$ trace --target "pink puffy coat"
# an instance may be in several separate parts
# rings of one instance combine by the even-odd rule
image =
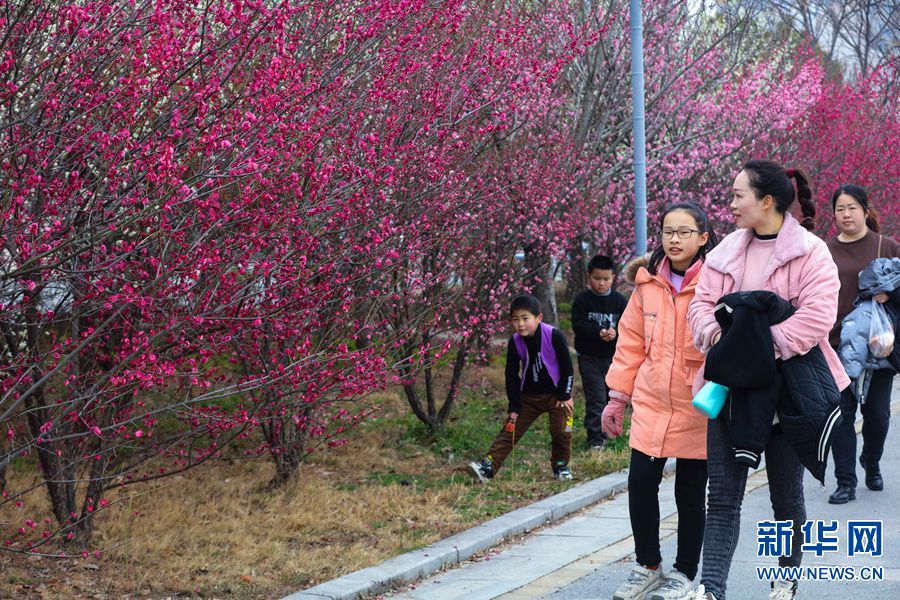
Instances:
[[[706,441],[707,419],[691,406],[691,385],[705,357],[695,348],[686,315],[703,264],[698,261],[687,271],[681,292],[676,293],[669,281],[670,266],[667,258],[660,263],[658,275],[652,275],[636,260],[628,268],[637,270],[634,280],[636,287],[620,320],[616,350],[606,381],[612,395],[631,398],[633,410],[629,443],[632,448],[652,457],[706,459]]]
[[[805,354],[817,344],[822,351],[839,389],[845,389],[851,383],[837,355],[828,342],[828,334],[836,318],[839,286],[838,271],[824,242],[801,226],[791,214],[785,214],[785,221],[777,237],[772,258],[764,273],[764,288],[790,301],[797,309],[793,316],[770,328],[774,344],[782,359]],[[753,229],[740,229],[730,234],[708,254],[688,315],[696,347],[705,353],[709,349],[713,338],[720,328],[714,316],[714,308],[720,298],[732,292],[739,291],[744,272],[746,250],[754,235]],[[702,370],[694,383],[694,392],[703,385]]]

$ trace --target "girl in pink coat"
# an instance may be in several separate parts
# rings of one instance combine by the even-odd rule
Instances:
[[[775,357],[784,359],[806,354],[816,345],[821,349],[839,390],[848,386],[849,381],[836,354],[828,343],[828,333],[836,317],[839,285],[837,269],[824,242],[809,232],[815,212],[807,177],[797,169],[786,169],[772,161],[754,160],[746,163],[734,181],[731,208],[738,230],[727,236],[707,258],[688,314],[696,346],[705,353],[722,335],[713,313],[718,300],[731,292],[769,290],[790,301],[797,311],[784,321],[770,327]],[[740,528],[740,511],[748,474],[748,466],[736,463],[726,428],[720,418],[709,421],[707,437],[709,492],[703,555],[702,583],[691,598],[706,600],[724,600],[728,575]],[[793,535],[790,555],[778,558],[781,566],[800,566],[803,538],[801,528],[807,519],[803,494],[803,467],[777,424],[773,424],[765,454],[770,496],[776,521],[793,520]],[[797,581],[776,581],[771,584],[770,600],[789,600],[796,595]],[[803,216],[802,226],[790,213],[791,206],[798,198]],[[703,382],[698,378],[694,390]]]
[[[606,381],[610,391],[610,400],[602,415],[603,430],[610,437],[620,436],[626,404],[632,402],[632,417],[630,434],[631,458],[628,480],[629,490],[629,508],[637,562],[628,578],[614,593],[614,600],[667,600],[683,597],[691,591],[698,570],[704,531],[706,474],[706,419],[691,407],[691,385],[705,358],[694,346],[687,318],[687,313],[706,253],[716,242],[705,213],[698,204],[687,202],[670,205],[663,214],[660,225],[660,245],[648,261],[633,262],[635,289],[619,322],[617,347]],[[659,537],[659,486],[668,457],[676,458],[675,495],[679,521],[677,554],[673,570],[663,573]]]

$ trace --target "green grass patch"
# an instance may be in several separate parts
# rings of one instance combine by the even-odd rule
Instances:
[[[474,524],[499,516],[524,505],[563,491],[577,484],[627,467],[630,456],[627,434],[614,439],[603,452],[590,451],[586,446],[586,434],[583,427],[584,408],[580,393],[576,395],[571,468],[575,477],[573,482],[561,482],[551,478],[549,418],[544,416],[538,419],[518,443],[495,478],[487,485],[476,484],[463,471],[465,464],[484,455],[506,419],[507,401],[495,391],[487,396],[478,390],[466,389],[457,403],[446,426],[438,431],[431,431],[411,414],[403,414],[367,423],[362,427],[377,431],[384,447],[407,457],[421,457],[423,452],[432,457],[427,467],[421,467],[421,461],[398,461],[390,470],[368,473],[361,485],[413,487],[424,492],[437,490],[462,483],[467,486],[453,507],[465,521]],[[626,417],[626,433],[630,422]]]

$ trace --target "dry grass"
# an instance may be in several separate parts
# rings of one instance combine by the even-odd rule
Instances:
[[[273,473],[267,463],[221,466],[185,478],[177,477],[106,511],[98,521],[97,547],[106,549],[101,559],[61,560],[5,556],[0,591],[0,597],[160,597],[175,594],[246,598],[275,597],[383,560],[407,549],[428,544],[465,527],[465,521],[453,508],[467,488],[462,482],[425,495],[411,485],[366,486],[351,490],[325,476],[318,477],[314,467],[305,467],[302,481],[277,491],[265,487]],[[131,495],[142,492],[132,488]]]
[[[194,481],[175,482],[177,487],[145,497],[134,504],[141,515],[133,522],[127,518],[110,519],[103,527],[103,539],[123,540],[130,536],[130,550],[123,547],[108,554],[108,560],[116,562],[115,578],[127,577],[135,591],[202,591],[208,594],[263,596],[278,591],[295,590],[317,580],[331,578],[348,569],[373,564],[396,553],[398,549],[438,540],[443,522],[460,522],[452,510],[454,490],[422,497],[413,489],[396,485],[343,490],[327,479],[317,479],[306,469],[304,480],[283,490],[272,491],[261,488],[271,476],[268,465],[254,465],[248,478],[246,464],[234,468],[232,477],[219,478],[223,473],[206,472]],[[157,556],[152,566],[144,559]],[[334,551],[340,548],[339,560]]]
[[[571,485],[550,480],[547,471],[548,434],[539,425],[491,486],[475,486],[457,469],[482,442],[468,440],[470,427],[480,426],[482,439],[490,439],[499,423],[494,414],[503,415],[502,368],[474,372],[469,384],[470,404],[456,408],[462,414],[482,410],[452,426],[450,431],[464,431],[457,438],[423,439],[409,433],[414,429],[398,394],[388,394],[379,399],[384,408],[381,420],[363,427],[342,447],[317,455],[302,467],[300,481],[281,490],[266,487],[274,472],[268,461],[221,463],[153,485],[126,487],[119,501],[98,516],[96,547],[104,551],[101,558],[56,560],[0,554],[0,598],[163,598],[167,597],[276,598],[428,544],[497,515],[562,490]],[[626,451],[622,449],[599,456],[576,452],[572,462],[576,475],[586,479],[624,466]],[[27,516],[47,512],[46,500],[37,493],[25,508],[0,510],[0,534],[6,534]],[[31,475],[12,471],[10,489],[20,488]]]

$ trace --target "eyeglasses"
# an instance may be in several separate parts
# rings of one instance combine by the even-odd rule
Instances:
[[[693,233],[703,233],[700,231],[695,229],[685,228],[680,228],[676,230],[668,229],[664,229],[659,232],[662,239],[667,240],[672,240],[676,233],[677,233],[678,238],[683,240],[690,238]]]

